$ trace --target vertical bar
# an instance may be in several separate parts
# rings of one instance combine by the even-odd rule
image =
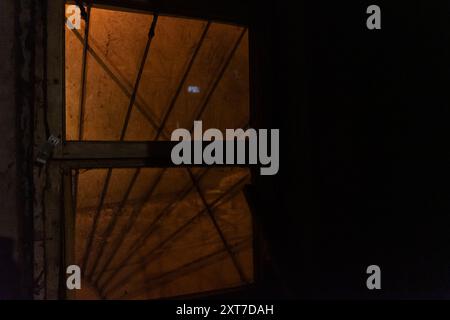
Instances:
[[[62,137],[62,123],[64,103],[64,52],[65,4],[63,0],[47,1],[47,108],[46,113],[44,116],[44,121],[47,133],[51,134],[55,136]],[[58,165],[49,163],[45,169],[46,175],[46,179],[44,187],[44,213],[45,218],[44,227],[45,229],[43,237],[45,249],[45,257],[46,265],[44,277],[45,280],[44,299],[58,299],[60,294],[61,256],[61,226],[62,208],[61,204],[62,196],[62,180]],[[61,143],[54,150],[54,156],[61,156]]]

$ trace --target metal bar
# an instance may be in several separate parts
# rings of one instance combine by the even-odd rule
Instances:
[[[201,217],[205,213],[206,209],[203,209],[191,218],[182,226],[175,231],[164,240],[161,242],[146,255],[146,257],[150,257],[152,255],[166,244],[175,238],[190,226],[195,221]],[[248,179],[247,175],[241,179],[229,189],[210,204],[211,207],[214,208],[221,204],[222,200],[227,198],[231,194],[237,191],[235,189]],[[121,262],[123,262],[107,279],[102,286],[99,286],[99,292],[103,295],[105,295],[106,290],[105,290],[112,280],[124,266],[126,261],[131,258],[133,254],[137,252],[136,249],[132,254],[128,254],[128,256]],[[122,281],[126,281],[135,273],[131,273]],[[144,242],[147,240],[145,238]]]
[[[173,147],[180,142],[176,141],[128,142],[97,142],[93,141],[77,142],[70,141],[66,143],[63,153],[62,158],[55,157],[53,160],[79,160],[88,159],[92,160],[97,159],[140,159],[151,158],[164,160],[169,164],[171,160],[170,154]]]
[[[51,160],[58,163],[64,168],[126,168],[149,167],[159,167],[163,168],[170,167],[211,167],[204,164],[183,165],[179,166],[173,164],[169,156],[174,145],[179,142],[165,141],[139,142],[109,142],[89,141],[77,142],[71,141],[66,143],[66,147],[63,156]],[[234,167],[253,167],[258,165],[235,164]],[[224,167],[229,165],[224,164],[222,165],[215,165],[215,167]],[[248,124],[241,126],[244,130],[248,128]]]
[[[195,61],[204,41],[209,30],[212,22],[208,22],[202,33],[202,34],[185,72],[178,86],[165,115],[159,128],[157,132],[155,140],[158,140],[165,127],[167,121],[174,107],[179,96],[186,81]]]
[[[194,183],[197,192],[200,197],[209,217],[215,228],[226,250],[230,256],[235,267],[240,277],[241,281],[247,283],[245,275],[241,268],[224,234],[220,227],[220,226],[215,218],[214,213],[208,203],[201,189],[198,184],[199,183]],[[195,181],[195,177],[193,175],[191,170],[188,167],[187,170],[192,180]]]
[[[138,168],[135,172],[131,180],[122,200],[120,203],[118,208],[114,212],[110,221],[109,222],[106,230],[102,237],[102,238],[98,252],[95,256],[95,259],[92,266],[91,271],[87,274],[87,278],[90,280],[91,275],[94,273],[97,267],[100,260],[103,255],[107,241],[115,227],[119,216],[122,212],[124,207],[127,202],[132,190],[139,175],[142,169]]]
[[[123,168],[137,168],[141,167],[164,168],[184,168],[188,167],[205,168],[211,167],[211,165],[204,164],[194,165],[175,165],[172,163],[163,162],[158,160],[148,158],[146,159],[96,159],[88,160],[90,159],[72,160],[65,160],[51,161],[57,164],[63,168],[82,169],[94,169]],[[239,167],[244,168],[253,167],[257,168],[258,164],[253,165],[237,164],[232,167]],[[223,164],[218,165],[214,165],[214,167],[221,168],[229,167],[231,165]]]
[[[122,267],[126,264],[127,260],[131,257],[144,245],[146,241],[154,231],[159,221],[168,214],[173,211],[173,210],[192,190],[194,186],[190,185],[185,187],[183,191],[175,197],[175,200],[168,205],[162,210],[152,222],[145,232],[133,243],[130,249],[126,258],[121,260],[117,269],[103,283],[108,283]],[[97,276],[96,284],[99,285],[103,273]],[[200,175],[200,179],[206,174],[207,170],[206,170]],[[110,259],[108,265],[111,261],[113,259]],[[106,270],[106,267],[102,268]],[[159,183],[159,181],[156,182]]]
[[[99,217],[101,213],[103,205],[109,186],[109,182],[111,177],[112,171],[112,169],[109,169],[107,173],[102,192],[100,196],[100,199],[98,207],[94,217],[93,224],[89,234],[86,247],[82,261],[82,265],[81,270],[82,268],[83,272],[86,270],[88,258],[92,247],[93,238],[97,228]]]
[[[89,34],[90,20],[91,6],[89,3],[87,6],[87,19],[85,19],[85,32],[83,45],[82,62],[81,88],[80,96],[79,113],[79,126],[78,139],[83,141],[84,127],[84,120],[86,97],[86,89],[87,67],[87,55],[89,43]]]
[[[65,272],[61,267],[61,260],[63,251],[61,237],[63,228],[62,223],[61,204],[63,199],[62,180],[61,172],[59,167],[50,162],[43,170],[42,175],[36,174],[36,194],[40,196],[36,201],[37,208],[34,214],[37,216],[42,215],[42,227],[40,231],[40,220],[36,221],[37,235],[42,238],[43,242],[35,247],[35,256],[37,264],[40,265],[41,252],[44,261],[43,294],[37,293],[42,299],[58,299],[60,295],[60,286],[61,274]],[[51,134],[57,137],[63,137],[64,79],[64,32],[65,26],[62,19],[64,15],[64,1],[60,0],[46,1],[45,14],[45,32],[44,36],[45,48],[43,55],[45,59],[43,79],[50,79],[50,81],[44,81],[44,94],[43,101],[45,101],[43,108],[36,108],[35,112],[38,117],[37,130],[42,123],[42,131],[35,134],[38,143],[43,142],[50,136],[46,134]],[[63,145],[61,142],[54,150],[53,155],[59,155]],[[30,42],[26,45],[34,46]],[[38,275],[41,270],[36,270]],[[41,137],[45,137],[42,142]],[[39,248],[43,246],[43,251]]]
[[[247,31],[247,28],[243,28],[243,30],[238,38],[227,59],[221,69],[218,76],[214,82],[206,97],[203,102],[194,120],[200,120],[202,115],[209,104],[211,98],[218,86],[230,64],[232,59],[242,40]]]
[[[176,269],[168,271],[160,275],[146,279],[145,284],[136,292],[146,291],[151,288],[147,285],[150,284],[154,288],[155,286],[170,282],[179,277],[196,271],[197,270],[212,262],[217,262],[222,260],[226,257],[227,253],[227,249],[221,249],[200,257],[194,260],[184,264]],[[246,239],[233,246],[233,249],[237,251],[242,250],[248,244],[250,239]],[[119,299],[124,298],[123,294]]]
[[[139,70],[137,76],[135,84],[134,89],[131,96],[130,101],[126,115],[124,125],[120,137],[120,141],[123,141],[125,137],[131,115],[132,110],[135,102],[137,93],[139,89],[140,82],[145,65],[150,49],[151,44],[153,39],[155,35],[155,31],[158,19],[158,15],[156,12],[153,16],[153,20],[149,31],[148,38]]]

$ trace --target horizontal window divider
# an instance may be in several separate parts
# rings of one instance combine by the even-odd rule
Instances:
[[[57,160],[98,159],[158,159],[168,161],[170,161],[171,149],[179,142],[173,141],[134,142],[112,141],[68,141],[63,145],[62,156],[53,158]]]

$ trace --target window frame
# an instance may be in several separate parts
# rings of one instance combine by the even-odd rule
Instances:
[[[39,109],[35,115],[35,146],[43,145],[50,134],[61,138],[61,143],[54,148],[52,157],[43,169],[44,173],[35,178],[35,230],[43,235],[44,240],[41,246],[34,246],[34,274],[36,284],[34,297],[38,299],[47,299],[70,298],[70,292],[65,289],[65,266],[70,265],[73,260],[73,249],[70,245],[74,235],[75,214],[72,199],[72,170],[83,168],[132,168],[155,167],[177,167],[170,161],[170,151],[176,142],[166,141],[132,142],[128,141],[66,141],[65,128],[65,4],[74,4],[74,1],[54,0],[47,2],[46,81],[46,91],[47,99],[45,108]],[[153,13],[157,10],[160,15],[179,16],[184,18],[207,19],[214,22],[231,23],[246,26],[248,30],[249,43],[250,93],[250,127],[258,127],[258,120],[256,116],[257,105],[261,100],[256,81],[258,72],[256,66],[261,60],[254,54],[257,42],[255,22],[250,19],[248,2],[233,0],[217,0],[213,6],[208,6],[208,1],[196,0],[188,2],[181,0],[154,2],[150,3],[144,0],[119,1],[115,0],[93,0],[91,6],[123,11],[124,10]],[[259,262],[261,254],[258,237],[260,231],[251,201],[248,200],[253,222],[253,237],[254,281],[256,286],[260,281]],[[212,12],[208,12],[207,7],[213,7]]]

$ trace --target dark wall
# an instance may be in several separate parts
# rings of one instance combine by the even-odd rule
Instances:
[[[2,64],[0,71],[0,227],[0,299],[31,298],[32,278],[32,248],[31,241],[33,236],[32,223],[32,177],[31,173],[32,159],[31,153],[32,143],[32,132],[33,80],[32,76],[33,68],[33,40],[32,36],[34,27],[32,16],[33,0],[5,0],[0,2],[0,60]]]
[[[324,298],[389,298],[444,297],[450,287],[449,176],[449,138],[450,31],[450,4],[426,1],[323,1],[283,2],[277,1],[264,8],[268,27],[267,42],[270,63],[265,66],[264,87],[264,115],[266,127],[281,128],[281,149],[280,172],[278,176],[260,178],[258,193],[259,211],[271,249],[272,263],[265,271],[276,278],[270,286],[285,286],[281,290],[291,297]],[[380,265],[382,273],[382,291],[369,291],[366,287],[366,268],[373,264]],[[371,4],[380,5],[382,12],[382,30],[371,31],[366,28],[366,8]]]
[[[0,257],[0,268],[2,276],[0,278],[0,299],[10,297],[11,293],[11,282],[8,278],[16,276],[16,268],[13,261],[18,259],[19,222],[17,204],[18,206],[17,193],[17,162],[16,123],[14,61],[15,63],[14,46],[14,24],[15,20],[14,15],[15,10],[13,1],[2,1],[0,4],[0,29],[3,30],[0,40],[0,60],[2,63],[0,70],[0,135],[1,139],[0,148]]]

